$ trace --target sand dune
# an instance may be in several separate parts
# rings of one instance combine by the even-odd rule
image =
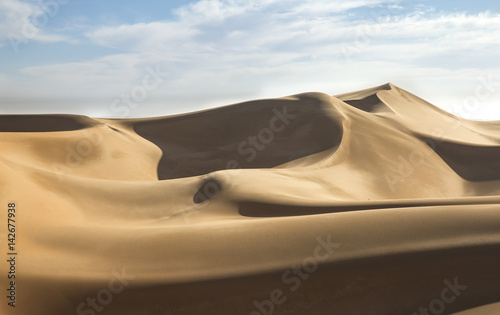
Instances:
[[[500,122],[476,122],[458,118],[391,84],[338,96],[310,93],[275,99],[253,101],[182,115],[142,119],[101,119],[67,115],[0,116],[0,198],[2,206],[2,244],[8,243],[8,208],[15,208],[15,250],[4,247],[6,261],[16,252],[15,264],[1,263],[3,293],[15,292],[15,308],[6,297],[0,308],[2,314],[352,314],[500,314]],[[15,291],[11,290],[10,265],[15,265]]]

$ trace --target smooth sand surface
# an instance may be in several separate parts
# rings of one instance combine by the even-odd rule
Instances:
[[[16,308],[9,307],[7,297],[2,298],[0,314],[54,315],[61,314],[329,314],[454,314],[496,314],[490,304],[500,301],[500,122],[476,122],[458,118],[391,84],[337,96],[309,93],[275,99],[252,101],[189,114],[145,119],[99,119],[67,115],[0,116],[0,174],[1,234],[4,260],[0,265],[2,292],[9,294],[7,251],[7,204],[16,202]]]

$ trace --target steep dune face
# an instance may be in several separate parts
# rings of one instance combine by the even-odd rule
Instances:
[[[500,301],[500,186],[498,150],[500,146],[499,122],[471,122],[453,116],[390,83],[376,88],[334,96],[318,93],[307,93],[278,99],[253,101],[185,115],[145,119],[112,120],[70,116],[0,116],[4,125],[0,131],[0,201],[5,205],[16,203],[17,299],[15,308],[2,303],[2,314],[377,314],[419,314],[424,309],[431,313],[453,313]],[[7,275],[10,267],[2,263],[1,273]],[[6,223],[0,236],[7,241]],[[481,309],[499,309],[493,304]]]
[[[192,114],[151,120],[142,120],[133,123],[134,129],[138,134],[158,145],[164,152],[158,166],[158,178],[168,179],[201,175],[219,170],[239,168],[269,168],[338,146],[342,136],[342,129],[339,123],[340,118],[329,102],[329,96],[311,93],[282,99],[254,101]]]

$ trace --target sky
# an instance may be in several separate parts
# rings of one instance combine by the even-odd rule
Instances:
[[[162,116],[183,113],[255,99],[280,97],[307,92],[321,92],[333,95],[373,87],[390,82],[460,117],[478,120],[500,120],[500,0],[408,1],[382,0],[203,0],[199,1],[165,0],[140,1],[124,0],[0,0],[0,114],[60,113],[119,118]]]

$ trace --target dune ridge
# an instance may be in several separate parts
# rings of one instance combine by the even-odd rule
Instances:
[[[500,122],[475,122],[456,117],[390,83],[378,87],[334,96],[322,93],[308,93],[280,98],[253,101],[182,115],[136,119],[108,119],[66,115],[0,116],[0,198],[3,204],[14,202],[18,205],[19,289],[16,309],[1,304],[2,314],[265,314],[328,314],[419,314],[419,309],[436,303],[447,314],[474,309],[499,311],[500,288]],[[111,301],[93,309],[86,298],[97,296],[109,287],[119,273],[123,289],[111,294]],[[455,281],[467,287],[449,303],[440,299],[447,284]],[[281,303],[273,302],[272,292],[281,291]],[[7,265],[2,264],[1,274],[8,274]],[[1,238],[7,239],[6,225]]]

